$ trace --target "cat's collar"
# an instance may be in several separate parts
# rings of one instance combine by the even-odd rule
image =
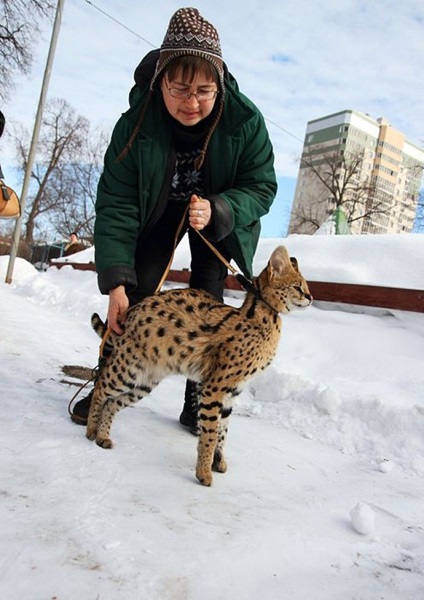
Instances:
[[[255,286],[254,282],[248,279],[241,273],[237,273],[235,276],[237,280],[240,284],[247,292],[252,293],[256,299],[266,305],[274,314],[279,315],[279,311],[273,307],[261,296],[260,291],[257,286]]]

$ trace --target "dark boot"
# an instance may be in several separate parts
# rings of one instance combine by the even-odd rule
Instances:
[[[87,424],[89,411],[93,395],[94,389],[89,392],[89,394],[76,403],[72,408],[71,419],[75,424],[86,426]]]
[[[87,395],[77,402],[75,404],[70,410],[71,419],[75,424],[86,426],[88,421],[88,416],[93,395],[94,391],[94,387]],[[100,357],[99,359],[97,368],[93,372],[95,373],[94,378],[94,386],[100,374],[102,369],[106,363],[107,356],[110,356],[110,351],[104,351],[104,356]]]
[[[186,385],[184,403],[183,409],[179,419],[180,424],[189,429],[190,433],[197,436],[199,435],[198,414],[199,397],[201,388],[200,384],[190,380],[187,380]]]

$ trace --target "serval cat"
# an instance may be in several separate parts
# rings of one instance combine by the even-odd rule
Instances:
[[[274,357],[280,337],[281,325],[280,313],[287,313],[298,307],[306,307],[311,304],[312,298],[305,280],[299,272],[296,259],[290,257],[285,247],[280,246],[272,254],[266,267],[254,281],[239,309],[221,303],[205,292],[193,289],[177,289],[161,292],[146,298],[128,311],[124,332],[121,336],[111,333],[107,341],[112,347],[112,352],[96,383],[88,420],[86,436],[104,448],[111,448],[110,431],[113,419],[119,410],[136,402],[147,395],[165,377],[171,374],[182,374],[199,384],[199,433],[196,478],[205,486],[212,485],[212,470],[223,473],[227,468],[224,451],[229,417],[234,400],[247,380],[267,367]],[[95,313],[92,317],[92,326],[103,337],[107,328]]]

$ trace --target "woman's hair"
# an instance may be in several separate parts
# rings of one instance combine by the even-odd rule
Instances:
[[[170,82],[174,81],[177,75],[181,75],[184,82],[191,83],[196,75],[197,74],[202,74],[209,80],[213,81],[219,85],[219,78],[217,70],[209,60],[198,56],[190,55],[186,55],[184,56],[176,57],[168,64],[164,70]]]

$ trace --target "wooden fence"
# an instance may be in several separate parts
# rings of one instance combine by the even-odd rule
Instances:
[[[390,287],[376,286],[357,284],[336,283],[308,281],[309,288],[315,300],[337,303],[342,303],[424,313],[424,290],[394,288]],[[70,266],[75,269],[95,271],[95,265],[91,263],[79,263],[51,261],[50,265],[59,268]],[[175,270],[171,269],[166,280],[181,283],[188,283],[190,276],[190,270]],[[225,288],[235,290],[243,290],[234,275],[229,275],[226,280]]]

